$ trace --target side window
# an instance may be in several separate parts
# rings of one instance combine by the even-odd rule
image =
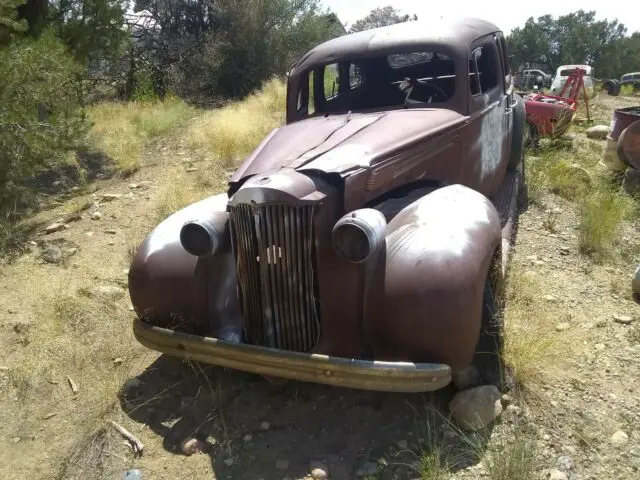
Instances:
[[[315,112],[315,91],[314,84],[315,72],[310,70],[308,81],[308,89],[309,93],[308,104],[308,114],[310,115]]]
[[[352,90],[356,88],[362,84],[362,78],[361,74],[360,67],[352,63],[349,69],[349,83]]]
[[[478,86],[471,81],[471,90],[473,95],[486,92],[498,86],[499,82],[497,73],[501,71],[499,59],[496,54],[497,49],[485,46],[477,48],[473,51],[472,56],[473,65],[470,64],[470,70],[472,73],[471,66],[475,67],[477,73],[476,76],[479,80],[479,91],[474,91]]]
[[[306,74],[306,79],[303,77],[299,87],[297,106],[297,112],[302,115],[308,115],[313,114],[315,110],[314,99],[314,84],[313,80],[315,72],[311,71]]]
[[[339,87],[339,69],[338,64],[331,64],[325,66],[324,71],[324,86],[325,100],[329,100],[333,99],[338,95]]]
[[[479,49],[473,52],[469,60],[469,75],[471,95],[475,95],[481,93],[479,74],[477,63],[477,58],[479,55]]]

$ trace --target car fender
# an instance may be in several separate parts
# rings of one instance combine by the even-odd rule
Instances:
[[[481,328],[482,303],[484,288],[491,264],[501,242],[500,218],[496,209],[487,197],[465,186],[457,184],[438,189],[420,198],[403,209],[388,223],[386,231],[386,247],[378,263],[368,293],[370,309],[366,314],[363,328],[365,339],[375,358],[446,363],[455,371],[465,368],[471,363]]]
[[[230,341],[239,341],[242,324],[236,288],[236,270],[230,242],[226,193],[221,193],[196,202],[172,214],[153,229],[138,247],[130,267],[128,276],[130,298],[136,314],[142,319],[154,325],[166,328],[180,327],[181,331],[199,334],[205,332]],[[186,222],[195,220],[207,221],[214,225],[221,236],[219,248],[211,256],[199,257],[189,254],[182,245],[179,237],[181,228]]]

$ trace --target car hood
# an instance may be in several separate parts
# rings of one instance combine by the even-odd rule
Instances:
[[[313,117],[289,124],[271,132],[235,172],[231,179],[232,184],[250,176],[271,171],[286,167],[302,170],[311,170],[343,174],[360,167],[365,167],[378,157],[386,155],[407,145],[442,133],[469,119],[455,111],[444,109],[421,109],[413,108],[409,109],[369,113],[351,113]]]

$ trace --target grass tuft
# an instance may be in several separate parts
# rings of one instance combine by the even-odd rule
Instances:
[[[146,145],[153,139],[167,134],[172,130],[182,124],[194,114],[194,109],[179,99],[171,97],[162,102],[130,102],[126,103],[112,102],[107,102],[95,105],[89,108],[88,115],[93,124],[89,137],[89,143],[98,150],[103,152],[114,161],[117,169],[126,176],[133,173],[140,168],[141,156]]]
[[[628,218],[634,210],[634,205],[632,199],[609,184],[601,181],[598,186],[582,200],[579,209],[579,247],[581,252],[596,259],[601,259],[609,253],[615,245],[624,220]]]
[[[223,108],[207,112],[192,123],[188,136],[189,145],[196,150],[204,151],[217,162],[221,162],[224,167],[233,167],[244,157],[253,151],[269,132],[283,123],[285,106],[286,86],[284,82],[278,79],[273,79],[268,82],[257,92],[249,96],[240,102],[229,105]]]
[[[516,428],[513,436],[496,438],[484,460],[485,466],[488,473],[488,477],[494,480],[532,480],[539,477],[537,473],[538,467],[536,459],[536,445],[535,440],[521,430]]]
[[[567,363],[566,347],[569,336],[578,334],[573,330],[557,331],[557,325],[565,320],[560,316],[554,303],[544,299],[546,288],[544,278],[532,271],[524,271],[521,266],[514,265],[507,281],[506,292],[507,299],[505,307],[505,337],[504,356],[506,364],[510,367],[519,390],[537,396],[550,377],[563,375],[563,367]]]

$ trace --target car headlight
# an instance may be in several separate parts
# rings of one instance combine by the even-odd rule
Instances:
[[[216,229],[212,223],[208,221],[197,220],[195,221],[190,221],[184,224],[180,231],[180,241],[184,249],[189,253],[195,256],[201,257],[213,254],[217,249],[220,243],[220,234]]]
[[[368,208],[356,210],[345,215],[337,221],[332,231],[332,241],[334,250],[347,261],[354,263],[363,263],[380,251],[385,242],[386,219],[380,211]]]

